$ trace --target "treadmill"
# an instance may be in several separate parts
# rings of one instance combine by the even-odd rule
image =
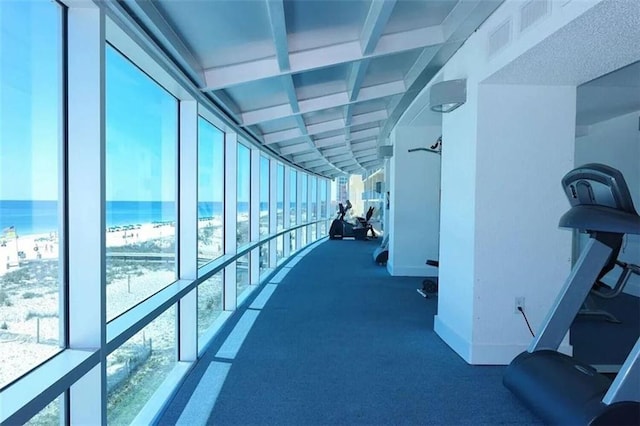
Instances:
[[[547,424],[580,425],[640,425],[640,337],[636,342],[614,380],[609,379],[587,364],[557,351],[602,269],[607,263],[613,251],[625,234],[640,234],[640,218],[635,209],[625,180],[618,170],[602,164],[587,164],[571,171],[562,178],[562,185],[572,208],[561,217],[559,227],[577,229],[590,235],[587,243],[528,350],[517,356],[506,369],[503,379],[504,385]]]

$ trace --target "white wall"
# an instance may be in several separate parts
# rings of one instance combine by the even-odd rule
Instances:
[[[586,135],[576,138],[575,151],[575,166],[593,162],[604,163],[622,171],[632,196],[636,210],[640,210],[640,131],[639,127],[640,111],[634,112],[588,126]],[[627,235],[619,257],[620,260],[640,265],[640,235]],[[640,276],[633,275],[624,291],[640,297]],[[618,267],[604,280],[608,283],[614,284],[619,272]],[[581,236],[580,241],[584,242],[587,237]]]
[[[394,146],[394,154],[390,161],[392,175],[390,193],[391,197],[390,208],[390,247],[387,268],[391,275],[402,276],[437,276],[437,269],[426,265],[426,259],[438,259],[439,233],[440,155],[420,151],[412,153],[407,152],[409,148],[424,147],[432,144],[441,134],[440,126],[425,126],[421,127],[403,126],[395,129],[392,139]]]
[[[558,219],[568,206],[560,185],[560,178],[574,165],[575,119],[575,90],[578,85],[639,59],[640,48],[605,22],[614,21],[635,33],[637,14],[629,4],[606,0],[551,1],[548,13],[524,31],[519,27],[525,3],[517,0],[507,1],[470,37],[432,81],[462,78],[467,79],[467,103],[443,117],[443,138],[440,246],[440,284],[435,331],[467,361],[476,364],[506,364],[520,350],[524,350],[531,338],[521,317],[514,312],[515,297],[525,296],[526,311],[535,328],[546,314],[569,272],[571,251],[571,232],[558,229]],[[412,118],[428,104],[428,86],[416,99],[405,115]],[[504,25],[507,30],[504,46],[492,49],[492,35]],[[571,351],[566,338],[560,350]],[[611,44],[624,48],[610,49]],[[402,117],[397,128],[405,124]]]
[[[473,350],[472,359],[474,363],[507,362],[528,347],[531,337],[522,315],[514,310],[516,297],[525,297],[525,311],[535,333],[571,271],[572,231],[558,228],[558,220],[570,207],[560,183],[565,173],[573,168],[576,88],[564,86],[488,85],[482,84],[479,93],[476,170],[474,304]]]

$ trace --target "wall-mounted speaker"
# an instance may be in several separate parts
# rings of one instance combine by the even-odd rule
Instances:
[[[391,158],[393,155],[393,145],[382,145],[378,147],[378,158],[380,159]]]

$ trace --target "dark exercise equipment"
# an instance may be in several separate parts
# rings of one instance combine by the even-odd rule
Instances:
[[[372,238],[378,238],[372,226],[369,222],[374,212],[374,207],[369,207],[365,217],[356,217],[356,223],[354,224],[347,221],[344,218],[348,210],[353,207],[348,199],[346,202],[346,207],[341,203],[339,203],[339,210],[337,218],[333,220],[329,230],[329,236],[331,240],[347,238],[354,238],[357,240],[368,240],[368,234],[371,233]]]
[[[389,235],[388,233],[383,236],[382,242],[380,246],[374,250],[373,255],[373,259],[375,264],[382,265],[386,265],[389,255]]]
[[[613,314],[598,307],[596,301],[597,298],[610,299],[618,296],[623,290],[630,278],[632,274],[640,275],[640,266],[633,264],[616,260],[622,247],[622,239],[613,251],[606,266],[600,274],[590,293],[578,314],[582,317],[597,318],[603,318],[607,321],[613,323],[622,323]],[[613,288],[601,281],[603,277],[616,267],[621,268],[621,272]]]
[[[613,381],[598,372],[591,366],[557,351],[571,325],[596,281],[625,234],[640,234],[640,219],[634,207],[626,182],[618,170],[602,164],[588,164],[570,171],[562,180],[563,187],[571,205],[571,209],[563,215],[559,222],[561,227],[577,229],[589,234],[589,240],[572,270],[529,349],[516,357],[507,368],[503,380],[504,385],[510,390],[532,411],[548,424],[579,425],[640,425],[640,337],[636,342]]]
[[[425,278],[422,283],[422,288],[418,289],[417,288],[417,292],[425,298],[429,298],[429,295],[437,294],[438,290],[438,277],[432,277],[430,278]],[[439,267],[439,261],[430,259],[426,261],[426,264],[430,266]]]

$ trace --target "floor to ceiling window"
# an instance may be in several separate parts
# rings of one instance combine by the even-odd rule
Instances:
[[[301,178],[300,182],[301,188],[301,195],[299,205],[301,212],[301,221],[303,224],[307,222],[308,216],[308,175],[301,172]],[[306,236],[307,234],[305,226],[301,231],[300,235],[301,243],[300,241],[301,246],[306,245],[307,240]]]
[[[298,209],[297,196],[297,171],[294,169],[290,169],[290,204],[289,209],[290,213],[290,226],[295,226],[297,223],[297,213]],[[289,232],[290,238],[289,236],[290,252],[293,253],[296,249],[296,231]]]
[[[237,176],[237,233],[236,238],[238,247],[247,243],[250,241],[250,197],[251,175],[251,152],[249,148],[242,144],[238,143],[237,148],[237,166],[236,170]],[[248,253],[236,261],[236,275],[237,295],[240,296],[245,289],[249,286],[250,282],[249,263],[250,265],[250,254]]]
[[[276,228],[278,232],[284,229],[284,193],[285,189],[284,180],[284,165],[278,162],[276,182],[277,187],[276,194]],[[284,236],[282,235],[276,238],[276,260],[278,261],[284,257]]]
[[[106,53],[106,184],[107,321],[112,319],[174,281],[176,277],[176,195],[178,102],[174,97],[113,48],[108,47]]]
[[[105,160],[106,200],[106,301],[107,321],[112,320],[176,280],[176,255],[178,106],[178,100],[115,49],[108,46],[106,52],[106,156]],[[107,421],[112,424],[127,424],[131,422],[176,363],[176,318],[174,309],[169,309],[107,356]]]
[[[201,266],[217,258],[223,254],[224,236],[224,133],[202,117],[198,117],[198,265]],[[199,341],[204,334],[223,311],[223,282],[224,272],[220,271],[199,285],[197,291],[198,306],[197,311],[197,326]]]
[[[2,56],[0,67],[0,339],[0,389],[60,351],[64,343],[64,299],[64,257],[60,249],[63,245],[63,159],[62,155],[63,135],[63,64],[62,9],[56,2],[0,2],[0,49]]]
[[[270,213],[270,195],[270,161],[268,157],[264,156],[260,156],[259,174],[260,172],[259,187],[259,238],[266,237],[269,233]],[[269,269],[269,243],[265,243],[260,246],[259,270],[261,275]]]
[[[325,219],[327,218],[328,211],[327,208],[327,183],[326,179],[319,179],[319,184],[320,206],[320,218]],[[319,230],[320,236],[325,236],[327,233],[327,221],[322,221],[319,226]]]
[[[310,181],[309,190],[310,195],[309,208],[309,217],[310,221],[315,221],[317,218],[317,206],[318,208],[317,199],[317,180],[316,176],[309,176],[309,183]],[[316,238],[316,234],[317,228],[316,224],[312,224],[314,225],[310,225],[310,241],[314,241]]]
[[[224,226],[224,133],[200,116],[198,122],[198,262],[200,266],[223,255]]]

